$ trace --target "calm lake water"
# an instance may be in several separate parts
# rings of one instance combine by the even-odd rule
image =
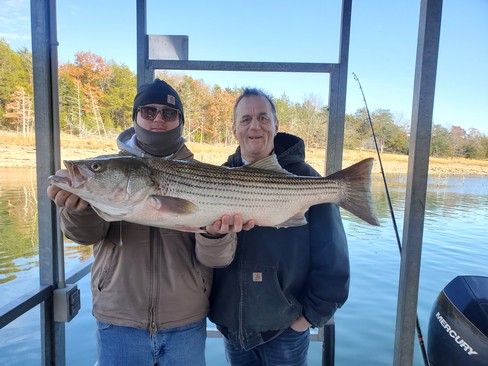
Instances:
[[[376,205],[381,227],[369,226],[343,211],[343,217],[349,243],[352,279],[349,300],[336,314],[336,365],[392,365],[393,356],[400,258],[382,182],[378,175],[373,185]],[[473,275],[488,276],[488,176],[467,176],[463,177],[437,177],[430,180],[426,209],[419,294],[418,316],[423,333],[427,338],[428,322],[431,309],[439,292],[457,275]],[[34,168],[0,168],[0,307],[38,286],[37,204]],[[0,364],[4,366],[13,365],[40,365],[40,345],[39,306],[0,330]],[[81,291],[82,308],[78,316],[66,325],[67,365],[93,365],[96,359],[95,340],[95,322],[91,314],[91,297],[88,275],[77,284]],[[387,177],[398,228],[402,237],[406,177]],[[67,272],[91,256],[90,248],[66,242],[65,255]],[[225,365],[222,340],[217,337],[207,340],[207,365]],[[321,365],[321,342],[312,342],[309,354],[309,365]],[[418,345],[415,344],[415,365],[423,365]]]

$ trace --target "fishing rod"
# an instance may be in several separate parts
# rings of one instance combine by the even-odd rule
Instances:
[[[384,183],[390,213],[396,237],[397,243],[398,248],[401,256],[402,248],[400,239],[396,222],[395,216],[392,205],[388,187],[379,149],[378,146],[376,136],[373,125],[372,120],[364,93],[360,82],[356,74],[353,71],[352,75],[358,84],[364,101],[367,114],[378,158],[383,181]],[[426,366],[430,366],[425,348],[424,341],[418,318],[418,314],[416,317],[416,328],[418,341],[421,351],[424,363]]]

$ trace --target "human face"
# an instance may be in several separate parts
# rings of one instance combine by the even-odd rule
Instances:
[[[180,119],[180,115],[178,110],[170,108],[164,105],[160,104],[150,104],[139,107],[141,108],[148,107],[159,109],[157,110],[155,118],[152,120],[148,118],[145,118],[141,115],[143,114],[140,109],[137,114],[136,121],[139,126],[147,130],[155,132],[164,132],[172,130],[179,126]],[[162,109],[174,111],[177,113],[177,118],[171,121],[165,120],[162,115]]]
[[[274,138],[278,130],[278,120],[274,117],[270,103],[265,97],[255,95],[242,98],[236,107],[234,124],[233,128],[235,136],[239,143],[241,151],[242,158],[251,163],[258,161],[270,155],[274,148]]]

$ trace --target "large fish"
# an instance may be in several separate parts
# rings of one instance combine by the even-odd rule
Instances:
[[[244,223],[252,218],[258,226],[287,227],[305,225],[307,221],[304,215],[310,206],[322,203],[335,203],[372,225],[380,225],[374,213],[372,196],[370,190],[373,159],[366,159],[327,177],[306,177],[294,175],[281,168],[274,154],[267,158],[245,167],[231,168],[192,161],[185,161],[117,156],[80,160],[64,161],[70,177],[49,176],[49,182],[86,200],[102,218],[108,221],[127,221],[151,226],[162,227],[191,232],[204,232],[203,228],[225,215],[242,214]]]

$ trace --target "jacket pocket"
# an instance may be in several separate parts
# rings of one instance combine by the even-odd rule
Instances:
[[[279,281],[276,267],[272,266],[243,263],[242,274],[242,297],[241,295],[243,321],[260,332],[264,331],[282,329],[288,327],[291,322],[299,317],[301,310],[297,308],[292,301],[288,299],[281,286]]]
[[[195,275],[196,284],[200,289],[203,293],[207,293],[211,288],[213,280],[213,269],[205,266],[198,261],[194,253],[193,252],[191,256],[192,260],[191,261],[192,269]]]
[[[201,264],[199,264],[199,271],[201,279],[202,288],[205,293],[209,293],[210,290],[212,286],[213,280],[213,269],[205,266]]]
[[[97,284],[98,291],[102,291],[110,282],[113,276],[114,271],[115,267],[116,257],[115,252],[117,247],[115,244],[106,242],[102,244],[106,247],[104,252],[101,270],[99,276]]]

